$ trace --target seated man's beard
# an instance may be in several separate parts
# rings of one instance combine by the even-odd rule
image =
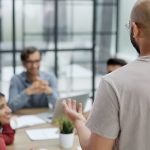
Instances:
[[[136,50],[138,54],[140,54],[140,50],[138,45],[133,36],[133,28],[131,28],[130,36],[130,40],[133,46]]]

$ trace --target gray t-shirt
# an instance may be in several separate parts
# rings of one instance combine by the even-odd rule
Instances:
[[[140,57],[135,61],[107,75],[102,78],[98,89],[97,91],[95,100],[90,118],[88,119],[87,126],[92,132],[107,138],[118,139],[118,144],[115,149],[120,150],[150,150],[150,56],[144,56]]]

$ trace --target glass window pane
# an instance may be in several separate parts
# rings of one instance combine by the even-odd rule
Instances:
[[[12,59],[12,55],[11,53],[7,53],[1,54],[0,52],[0,76],[1,74],[0,79],[0,88],[1,92],[3,92],[6,96],[6,98],[8,98],[8,94],[9,88],[10,80],[13,75]]]
[[[12,49],[12,0],[2,0],[1,3],[1,17],[0,22],[1,30],[0,28],[1,32],[0,32],[1,34],[1,49],[4,50],[8,50]]]
[[[17,49],[21,50],[24,47],[31,46],[35,46],[41,49],[47,49],[49,46],[49,42],[53,42],[54,38],[54,1],[48,1],[40,0],[34,1],[22,0],[16,0],[15,10],[16,24],[16,31]]]
[[[80,48],[81,46],[81,40],[83,44],[84,43],[90,43],[91,46],[92,44],[92,26],[93,10],[93,6],[91,1],[59,1],[59,9],[58,22],[59,26],[58,31],[58,37],[59,43],[58,48],[63,48],[67,47],[68,44],[70,44],[69,48]],[[84,18],[84,22],[83,20]]]
[[[59,64],[59,80],[58,78],[59,84],[59,90],[61,93],[65,92],[69,93],[73,92],[86,91],[91,91],[92,85],[92,78],[91,63],[90,65],[91,59],[91,52],[85,52],[81,51],[79,52],[59,52],[58,56]],[[86,54],[86,58],[85,56]]]
[[[96,58],[97,65],[96,68],[96,73],[98,73],[105,74],[106,72],[106,64],[105,64],[108,58],[114,56],[115,56],[116,52],[116,35],[97,35],[96,40],[96,50],[95,48],[96,56],[95,54]]]
[[[116,0],[97,0],[98,3],[106,3],[104,4],[111,3],[116,3],[118,1]]]
[[[106,6],[100,5],[102,6],[98,6],[97,9],[97,32],[116,32],[116,6],[111,5],[107,6],[106,4]]]
[[[125,25],[129,23],[130,16],[131,10],[133,6],[136,1],[137,0],[131,0],[133,1],[127,0],[122,0],[120,7],[120,12],[119,17],[120,15],[119,22],[119,26],[120,24],[119,31],[119,54],[117,55],[121,56],[129,61],[133,60],[138,57],[136,56],[138,55],[136,51],[133,47],[130,41],[130,32],[126,27]]]
[[[42,52],[42,57],[40,70],[42,70],[48,72],[48,73],[52,71],[54,74],[54,64],[55,60],[54,56],[54,52],[44,52],[43,54]]]

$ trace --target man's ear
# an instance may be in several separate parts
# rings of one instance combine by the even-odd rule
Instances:
[[[140,37],[141,36],[141,32],[140,29],[135,22],[132,22],[133,36],[135,38]]]

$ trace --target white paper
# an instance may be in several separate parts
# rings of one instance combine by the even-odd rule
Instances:
[[[24,127],[36,125],[40,124],[44,124],[45,122],[45,121],[38,117],[34,115],[23,115],[25,116],[18,117],[11,120],[10,123],[13,129],[14,128],[15,129]]]
[[[43,140],[54,139],[58,139],[59,135],[58,128],[45,128],[43,129],[36,129],[26,130],[27,135],[28,135],[31,140]]]

